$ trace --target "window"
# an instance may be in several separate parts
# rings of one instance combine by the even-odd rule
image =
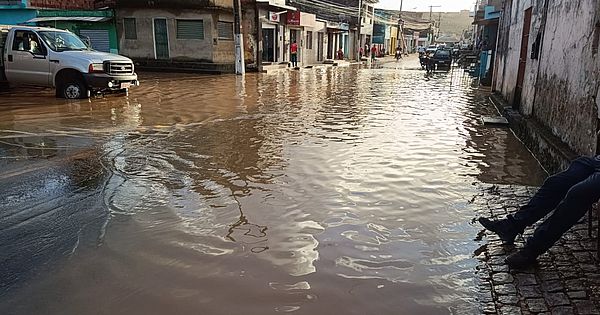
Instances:
[[[306,48],[309,49],[313,49],[313,32],[311,31],[307,31],[306,40]]]
[[[233,23],[231,22],[218,21],[217,27],[218,29],[218,38],[221,39],[228,40],[232,40],[234,39],[233,32]]]
[[[35,33],[28,31],[16,31],[14,37],[12,51],[24,51],[29,52],[36,55],[45,55],[44,47],[42,46],[38,37]]]
[[[203,20],[177,20],[177,33],[176,35],[177,39],[204,40],[205,36],[204,35],[204,25]]]
[[[136,19],[134,18],[124,18],[123,25],[124,23],[124,29],[125,39],[135,40],[137,37]]]

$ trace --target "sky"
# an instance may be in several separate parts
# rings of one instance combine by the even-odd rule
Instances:
[[[450,12],[468,9],[473,10],[475,2],[475,0],[403,0],[403,6],[402,10],[406,11],[429,12],[429,5],[435,6],[439,5],[441,7],[433,8],[433,12],[438,11]],[[400,0],[380,0],[376,7],[381,8],[398,10],[400,7]]]

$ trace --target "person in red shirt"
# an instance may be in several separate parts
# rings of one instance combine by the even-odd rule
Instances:
[[[295,40],[290,46],[291,58],[292,67],[297,67],[297,60],[298,46]]]
[[[377,47],[374,45],[372,45],[371,52],[371,59],[374,61],[376,57],[377,51]]]

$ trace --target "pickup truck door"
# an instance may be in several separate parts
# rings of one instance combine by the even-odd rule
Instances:
[[[8,43],[6,48],[5,73],[9,83],[17,85],[22,84],[44,86],[49,86],[50,82],[50,64],[48,58],[48,50],[38,36],[34,32],[26,30],[14,30],[12,36],[9,36],[10,43]]]

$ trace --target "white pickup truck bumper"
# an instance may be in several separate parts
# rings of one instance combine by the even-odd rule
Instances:
[[[125,89],[134,86],[139,86],[137,74],[127,75],[111,75],[103,73],[90,73],[88,74],[83,74],[83,76],[89,89],[94,91],[115,90]]]

